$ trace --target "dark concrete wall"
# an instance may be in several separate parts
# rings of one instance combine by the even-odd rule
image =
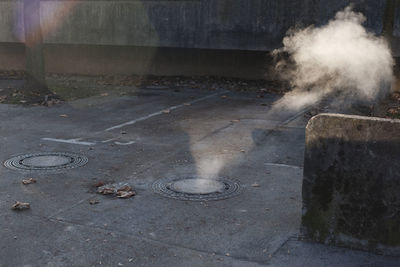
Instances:
[[[334,114],[320,114],[309,121],[306,130],[306,144],[304,164],[304,175],[302,195],[303,199],[303,207],[302,230],[307,237],[320,242],[331,244],[342,245],[387,254],[400,255],[400,214],[399,210],[400,200],[400,120],[394,120]]]
[[[123,72],[163,75],[218,75],[257,79],[263,77],[261,71],[268,63],[267,56],[260,54],[281,46],[282,39],[289,28],[300,25],[324,24],[340,10],[352,2],[357,10],[363,12],[367,17],[366,26],[372,31],[382,34],[387,0],[215,0],[81,0],[41,0],[41,25],[45,46],[47,71],[72,72],[91,74]],[[24,43],[23,6],[22,0],[0,0],[0,69],[20,69],[25,63],[20,46],[10,47],[10,43]],[[395,11],[395,19],[393,29],[393,49],[400,56],[400,6]],[[255,51],[254,53],[239,51]]]
[[[250,0],[141,0],[121,1],[115,0],[105,1],[87,0],[81,1],[41,0],[41,25],[46,43],[59,44],[78,44],[144,46],[184,48],[250,50],[260,50],[267,51],[280,46],[282,39],[289,28],[299,25],[324,24],[338,12],[350,3],[354,3],[356,10],[363,12],[367,18],[366,27],[378,33],[382,32],[386,4],[386,0]],[[0,41],[23,41],[22,4],[20,0],[13,1],[0,1]]]

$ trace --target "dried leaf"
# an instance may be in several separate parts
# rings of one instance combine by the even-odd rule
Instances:
[[[250,186],[255,187],[260,187],[260,185],[258,183],[254,183]]]
[[[12,209],[16,210],[20,210],[29,209],[30,207],[30,203],[26,203],[17,201],[16,202],[12,207]]]
[[[166,109],[168,110],[163,110],[162,112],[166,114],[170,113],[170,110]]]
[[[102,93],[101,96],[108,96],[110,94],[106,93]]]
[[[132,191],[127,191],[129,192],[124,191],[119,191],[117,194],[119,199],[120,198],[129,198],[136,195],[136,192]]]
[[[23,181],[21,182],[25,185],[32,184],[32,183],[36,183],[37,182],[36,179],[30,178],[28,179],[21,180]]]
[[[102,181],[97,182],[94,186],[96,187],[100,187],[104,185],[105,183]]]
[[[231,120],[232,123],[236,123],[240,122],[240,120],[236,119],[235,120]]]
[[[96,199],[91,199],[93,200],[89,200],[89,203],[92,205],[98,204],[100,202]]]
[[[108,195],[116,193],[115,192],[115,190],[111,188],[102,188],[102,189],[98,191],[100,193],[104,195]]]
[[[122,187],[117,190],[117,192],[122,192],[123,191],[127,192],[132,190],[132,187],[128,185],[126,185]]]
[[[62,114],[58,116],[63,117],[65,118],[69,116],[65,114]]]

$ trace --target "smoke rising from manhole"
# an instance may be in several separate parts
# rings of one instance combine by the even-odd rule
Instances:
[[[327,96],[334,96],[338,99],[348,102],[361,101],[370,102],[386,94],[390,89],[393,77],[393,69],[394,63],[389,46],[383,37],[379,37],[366,30],[362,24],[367,20],[363,14],[354,12],[350,6],[336,14],[335,18],[326,25],[321,27],[310,26],[304,29],[291,29],[283,41],[283,48],[273,51],[273,55],[277,63],[275,67],[280,78],[291,83],[292,91],[286,94],[279,104],[280,108],[299,109],[317,102]]]

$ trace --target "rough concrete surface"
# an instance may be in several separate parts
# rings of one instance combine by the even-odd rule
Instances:
[[[301,191],[305,128],[307,121],[302,112],[271,112],[271,104],[280,98],[276,95],[267,95],[261,99],[254,93],[227,92],[189,89],[178,92],[167,88],[151,89],[141,88],[142,93],[135,96],[101,96],[82,99],[49,107],[25,107],[14,105],[0,105],[0,160],[4,161],[13,156],[25,153],[56,151],[79,153],[89,158],[89,163],[82,167],[59,172],[20,172],[0,167],[0,266],[248,266],[396,266],[400,259],[318,245],[298,240],[301,215]],[[211,173],[238,180],[245,186],[243,192],[234,198],[212,202],[191,202],[165,198],[152,191],[151,184],[162,177],[186,177]],[[94,185],[98,182],[127,182],[136,189],[137,196],[124,200],[97,194]],[[15,201],[30,202],[30,210],[18,211],[10,210]],[[23,186],[21,180],[34,177],[38,182]],[[99,204],[91,205],[88,201],[97,199]]]
[[[400,191],[399,171],[400,161],[400,120],[395,120],[334,114],[320,114],[309,121],[306,132],[306,146],[304,168],[303,196],[304,206],[303,224],[305,233],[313,239],[326,243],[346,245],[389,254],[400,255],[400,217],[398,209],[400,202],[398,195]]]
[[[385,8],[388,1],[382,0],[338,0],[334,1],[326,0],[319,1],[309,0],[245,0],[241,1],[221,0],[204,0],[166,1],[162,0],[144,1],[130,0],[126,1],[116,0],[111,1],[91,0],[76,1],[66,0],[42,0],[41,5],[41,27],[46,44],[75,44],[133,46],[191,48],[246,50],[264,51],[273,49],[281,45],[282,38],[290,28],[300,25],[325,24],[329,19],[333,18],[336,12],[353,3],[356,9],[363,12],[367,18],[366,25],[370,30],[380,34],[385,20]],[[24,42],[23,11],[23,0],[4,1],[0,2],[0,42]],[[398,11],[394,15],[396,25],[393,29],[393,34],[398,35],[399,31],[397,25],[399,21]]]

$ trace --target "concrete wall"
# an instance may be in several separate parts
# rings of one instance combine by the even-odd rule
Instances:
[[[309,121],[306,130],[306,146],[304,163],[302,231],[307,237],[317,241],[330,244],[341,245],[387,254],[400,255],[400,135],[400,120],[394,120],[334,114],[320,114]]]
[[[47,57],[50,61],[61,60],[54,49],[60,47],[60,55],[65,54],[68,49],[77,54],[77,47],[82,47],[81,57],[88,65],[87,70],[93,69],[93,75],[100,70],[95,67],[106,59],[87,55],[88,47],[93,46],[95,51],[106,50],[113,53],[122,54],[118,51],[137,51],[145,47],[144,53],[151,48],[186,48],[182,52],[171,50],[176,57],[169,57],[176,65],[182,63],[182,57],[192,51],[195,55],[187,60],[185,65],[197,64],[188,60],[204,55],[204,50],[261,51],[269,51],[280,46],[283,37],[288,29],[297,25],[323,24],[351,2],[355,3],[356,8],[367,16],[366,26],[371,30],[378,33],[382,32],[385,13],[386,0],[229,0],[69,0],[41,0],[41,27],[45,44],[52,45],[49,49],[54,58]],[[0,0],[0,69],[10,63],[8,68],[23,64],[14,62],[5,51],[12,43],[24,43],[23,10],[23,0]],[[394,28],[394,50],[400,56],[400,18],[400,6],[396,11],[396,20]],[[53,71],[52,66],[59,66],[53,70],[67,72],[74,71],[67,66],[62,67],[60,62],[48,62],[48,71]],[[244,64],[256,56],[258,52],[243,60]],[[240,70],[228,76],[241,76]],[[160,49],[157,54],[170,51]],[[218,66],[228,66],[223,62],[219,62]],[[131,62],[133,69],[140,67]],[[207,73],[208,65],[201,73]],[[125,56],[131,59],[134,53]],[[153,57],[147,57],[144,61],[149,61]],[[253,78],[261,78],[257,73]],[[136,63],[143,62],[139,57]],[[209,71],[217,76],[218,72]],[[216,62],[210,57],[209,62]],[[198,67],[190,66],[194,70]],[[106,72],[106,68],[99,71]],[[15,53],[15,49],[9,53]],[[173,73],[179,75],[179,71]]]
[[[279,46],[286,31],[296,25],[324,24],[339,10],[343,8],[351,2],[356,3],[356,7],[367,16],[366,26],[377,33],[382,33],[386,0],[359,0],[355,1],[341,0],[225,0],[138,0],[122,1],[114,0],[103,1],[93,0],[79,1],[41,0],[41,24],[46,43],[57,44],[79,44],[166,47],[249,50],[260,50],[267,51]],[[0,1],[0,42],[12,42],[23,41],[22,4],[21,0]],[[400,35],[400,20],[396,19],[396,35]]]

